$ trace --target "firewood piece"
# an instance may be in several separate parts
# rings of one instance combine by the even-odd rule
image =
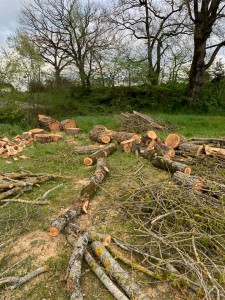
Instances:
[[[166,138],[164,142],[165,144],[166,145],[171,148],[176,149],[180,146],[179,145],[185,141],[185,138],[183,137],[179,134],[175,133],[170,133],[172,134],[169,134]]]
[[[178,150],[188,154],[188,155],[193,156],[197,156],[197,157],[201,154],[203,153],[204,147],[201,145],[197,145],[189,143],[184,143],[179,145]]]
[[[75,136],[81,132],[81,129],[79,128],[68,128],[65,130],[67,134],[74,136]]]
[[[36,134],[34,138],[35,142],[40,143],[47,143],[56,142],[61,139],[62,139],[62,136],[57,134]]]
[[[185,187],[190,188],[195,192],[200,193],[202,193],[202,189],[204,185],[204,182],[199,177],[195,176],[188,175],[182,172],[178,171],[176,172],[175,172],[173,176],[174,180]]]
[[[30,130],[27,132],[31,133],[32,138],[35,138],[33,137],[37,134],[42,134],[44,131],[44,129],[39,128],[35,128]]]
[[[117,148],[115,144],[114,143],[110,143],[105,147],[97,151],[91,155],[87,157],[84,158],[84,163],[86,166],[90,166],[95,164],[96,163],[98,158],[102,157],[106,157],[110,155],[115,152]]]
[[[225,138],[197,138],[196,137],[188,139],[187,143],[192,143],[200,145],[207,145],[205,144],[225,146]]]
[[[111,139],[111,131],[106,128],[105,126],[101,125],[95,125],[89,133],[89,138],[94,141],[96,141],[100,143],[104,143],[105,144],[110,143]]]
[[[91,244],[92,249],[101,262],[104,266],[107,272],[111,278],[115,279],[118,284],[126,293],[131,299],[144,300],[150,300],[150,298],[141,291],[138,285],[131,281],[131,278],[129,274],[123,269],[121,267],[116,261],[109,253],[101,242],[96,241]]]
[[[175,156],[175,151],[174,149],[169,147],[163,143],[159,141],[156,141],[155,145],[154,143],[154,148],[159,156],[162,156],[167,155],[171,158]]]
[[[52,222],[48,231],[49,235],[52,236],[58,236],[58,234],[62,231],[63,231],[67,224],[68,224],[83,213],[82,209],[83,205],[85,202],[90,200],[95,194],[99,186],[104,180],[109,171],[105,158],[99,158],[97,162],[96,170],[87,183],[82,188],[80,193],[76,199],[75,203],[74,208],[68,210],[64,213],[58,217]]]
[[[186,165],[169,159],[164,157],[158,156],[152,160],[152,164],[157,167],[161,169],[166,170],[172,173],[172,174],[176,172],[176,171],[180,171],[186,174],[190,175],[191,173],[191,169],[190,167]]]
[[[43,273],[48,271],[49,270],[48,266],[42,266],[44,267],[40,267],[33,271],[22,277],[11,277],[1,278],[0,280],[0,284],[9,283],[14,284],[8,288],[12,289],[11,290],[15,289],[21,285],[27,282],[37,276]]]
[[[73,149],[73,153],[74,152],[78,154],[90,154],[94,153],[99,150],[104,148],[106,146],[104,145],[89,145],[85,146],[77,146]]]
[[[67,130],[65,129],[72,128],[77,128],[77,125],[75,121],[71,119],[68,119],[64,120],[60,122],[60,130],[65,131]]]
[[[220,158],[225,159],[225,149],[221,148],[209,147],[211,146],[206,145],[204,148],[205,152],[207,156],[212,156]]]
[[[69,264],[67,271],[67,282],[66,287],[67,285],[67,290],[70,294],[70,299],[83,300],[83,296],[80,285],[81,271],[82,262],[84,254],[84,250],[85,251],[88,244],[88,232],[84,232],[78,239],[74,247],[73,252],[70,259]]]
[[[53,131],[59,131],[60,129],[60,122],[55,120],[48,116],[42,115],[39,114],[38,117],[39,124],[42,129],[52,132]]]
[[[105,273],[102,269],[93,258],[87,250],[84,254],[84,258],[86,262],[90,267],[95,274],[105,286],[108,290],[114,297],[115,299],[120,300],[128,300],[128,299],[116,286],[111,280]]]

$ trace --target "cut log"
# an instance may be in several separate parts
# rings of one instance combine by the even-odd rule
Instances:
[[[104,266],[106,271],[109,275],[111,278],[115,279],[118,284],[125,292],[131,299],[142,300],[150,300],[150,298],[141,291],[139,287],[136,283],[132,282],[131,276],[123,269],[110,254],[101,242],[96,241],[91,244],[92,249],[101,262]]]
[[[42,129],[52,132],[53,131],[59,131],[60,129],[60,122],[55,120],[50,117],[43,115],[39,114],[38,117],[39,124]]]
[[[153,148],[155,147],[151,148],[145,147],[141,147],[140,146],[139,151],[140,156],[149,160],[151,160],[155,158],[157,155],[158,157],[158,152]]]
[[[89,145],[85,146],[77,146],[73,149],[73,153],[74,152],[78,154],[90,154],[94,153],[99,150],[104,148],[106,146],[104,145]]]
[[[84,204],[90,201],[90,200],[95,194],[99,186],[100,185],[101,185],[109,171],[105,158],[99,158],[97,162],[96,170],[89,180],[88,183],[83,186],[80,193],[76,199],[75,204],[73,208],[68,210],[57,218],[52,222],[48,231],[49,236],[58,236],[59,233],[64,230],[65,227],[72,221],[83,213],[84,213],[83,208]]]
[[[90,253],[86,251],[84,255],[85,260],[95,274],[105,286],[108,290],[114,297],[115,299],[120,300],[128,300],[128,299],[116,286],[97,263],[90,254]]]
[[[75,136],[81,132],[81,129],[79,128],[68,128],[65,130],[67,134],[74,136]]]
[[[37,134],[42,134],[44,131],[44,129],[39,128],[35,128],[30,130],[27,132],[31,133],[32,138],[35,138],[33,137]]]
[[[204,145],[208,144],[218,146],[216,145],[225,146],[225,138],[197,138],[196,137],[188,139],[187,143],[192,143],[200,145]]]
[[[156,131],[150,130],[148,131],[147,131],[146,135],[149,139],[154,140],[156,140],[158,138],[156,133],[154,132]]]
[[[86,166],[90,166],[95,164],[96,163],[98,158],[102,157],[106,157],[110,155],[115,152],[117,148],[115,144],[114,143],[110,143],[110,144],[103,148],[97,151],[91,155],[87,157],[84,158],[84,163]]]
[[[191,167],[188,166],[182,163],[177,162],[164,157],[158,156],[152,160],[152,164],[156,167],[161,169],[166,170],[172,173],[172,174],[176,172],[176,171],[180,171],[186,174],[190,175],[191,173]]]
[[[38,143],[49,143],[56,142],[61,139],[62,139],[62,136],[58,134],[36,134],[34,137],[34,141]]]
[[[185,139],[184,137],[179,134],[175,133],[170,133],[172,134],[169,134],[166,138],[164,142],[165,144],[166,145],[171,148],[176,149],[178,148],[181,143],[184,143]]]
[[[170,157],[171,158],[175,156],[175,151],[174,149],[169,147],[163,143],[159,141],[155,141],[157,142],[154,144],[154,148],[158,155],[158,156],[162,156],[166,155]]]
[[[77,128],[77,125],[75,121],[71,119],[68,119],[64,120],[60,122],[60,130],[65,131],[67,130],[65,129],[72,128]]]
[[[180,144],[178,148],[178,149],[180,153],[184,152],[182,153],[192,156],[196,157],[194,156],[197,156],[198,158],[199,155],[204,153],[204,146],[200,145],[197,145],[189,143],[182,143],[184,144]]]
[[[111,139],[111,131],[108,130],[105,126],[101,125],[95,125],[92,129],[89,134],[89,138],[94,141],[96,141],[100,143],[104,143],[105,144],[110,143]]]
[[[70,259],[69,264],[67,271],[67,282],[66,287],[67,285],[67,290],[70,294],[70,299],[73,300],[83,300],[83,296],[80,285],[81,271],[82,262],[84,253],[88,244],[88,234],[89,233],[85,232],[78,238],[77,242],[74,247],[73,252]]]
[[[117,132],[113,131],[112,133],[111,131],[111,137],[113,141],[117,141],[119,144],[125,141],[130,140],[132,139],[136,141],[136,143],[140,144],[141,142],[141,138],[138,134],[125,132]]]
[[[182,172],[178,171],[174,173],[173,177],[175,181],[185,187],[190,188],[195,192],[200,193],[202,193],[202,189],[204,184],[203,179],[202,181],[199,177],[195,176],[188,175]]]
[[[223,159],[225,159],[225,149],[221,148],[209,147],[211,146],[206,145],[204,148],[205,152],[207,156],[212,156],[217,157]]]

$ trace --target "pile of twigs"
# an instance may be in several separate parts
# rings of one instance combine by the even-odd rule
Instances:
[[[212,197],[204,195],[198,195],[187,190],[183,187],[175,186],[172,182],[164,183],[148,186],[144,186],[126,195],[121,205],[122,210],[129,220],[132,219],[136,227],[136,236],[142,239],[141,247],[136,247],[137,253],[142,253],[145,257],[146,267],[150,268],[154,273],[158,273],[159,278],[167,277],[167,279],[172,280],[173,284],[179,287],[189,287],[196,293],[198,298],[202,296],[205,299],[225,299],[225,293],[224,259],[225,247],[225,223],[223,198],[215,201]]]

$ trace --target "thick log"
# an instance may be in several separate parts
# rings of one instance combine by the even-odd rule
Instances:
[[[77,128],[77,125],[75,121],[71,119],[68,119],[64,120],[60,122],[60,130],[65,131],[67,130],[65,129],[72,128]]]
[[[104,145],[89,145],[85,146],[77,146],[73,149],[73,153],[74,152],[78,154],[90,154],[94,153],[99,150],[104,148],[106,146]]]
[[[171,158],[175,156],[175,151],[174,149],[169,147],[163,143],[159,141],[156,141],[155,145],[154,143],[154,150],[157,152],[158,156],[162,156],[166,155]]]
[[[38,117],[39,124],[42,129],[52,132],[53,131],[59,131],[60,129],[60,122],[53,119],[51,117],[39,114]]]
[[[75,136],[81,132],[81,129],[79,128],[68,128],[65,130],[67,134],[74,136]]]
[[[36,134],[34,137],[34,141],[38,143],[49,143],[56,142],[61,139],[62,139],[62,136],[58,134]]]
[[[77,242],[74,247],[73,252],[70,259],[69,264],[67,271],[67,284],[66,284],[68,292],[70,293],[70,299],[73,300],[83,300],[83,296],[80,285],[81,271],[82,262],[85,250],[86,250],[88,243],[88,234],[89,233],[85,232],[78,238]]]
[[[33,137],[37,134],[42,134],[44,131],[44,129],[39,128],[35,128],[30,130],[27,132],[31,133],[32,138],[35,138]]]
[[[108,290],[114,297],[115,299],[120,300],[128,300],[128,299],[116,286],[97,263],[90,254],[90,253],[86,251],[84,255],[84,258],[86,262],[90,267],[95,274],[105,286]]]
[[[190,175],[191,173],[191,167],[188,166],[182,163],[174,161],[164,157],[158,156],[152,160],[152,164],[156,167],[161,169],[166,170],[172,173],[172,174],[176,172],[176,171],[180,171],[186,174]]]
[[[108,130],[105,126],[101,125],[95,125],[92,129],[89,134],[89,138],[94,141],[98,141],[97,142],[106,144],[110,143],[111,139],[111,131]]]
[[[150,298],[141,291],[139,287],[136,283],[132,282],[131,277],[116,261],[109,253],[101,242],[96,241],[91,244],[92,249],[101,262],[104,266],[107,272],[111,278],[115,279],[118,284],[125,292],[131,299],[142,300],[150,300]]]
[[[102,157],[106,157],[110,155],[115,152],[117,148],[115,144],[114,143],[110,143],[105,147],[97,151],[91,155],[87,157],[84,158],[84,163],[86,166],[90,166],[95,164],[96,163],[98,158]]]
[[[179,134],[175,133],[170,133],[172,134],[169,134],[166,138],[164,142],[165,144],[166,145],[171,148],[176,149],[178,148],[181,143],[184,143],[185,139],[184,137]]]
[[[158,152],[153,148],[155,147],[151,148],[145,147],[141,147],[140,146],[139,151],[140,156],[149,160],[151,160],[158,156]]]
[[[174,173],[173,177],[175,181],[179,184],[180,184],[185,187],[190,188],[195,192],[200,193],[202,193],[202,189],[204,185],[204,183],[199,177],[195,176],[188,175],[182,172],[178,171]]]
[[[82,213],[86,212],[86,207],[91,199],[95,194],[99,186],[100,185],[101,185],[109,171],[105,158],[99,158],[97,162],[96,170],[87,183],[82,188],[80,193],[76,199],[75,204],[73,208],[68,210],[64,213],[58,217],[52,222],[48,231],[49,236],[58,236],[59,233],[64,230],[65,227],[76,218],[80,216]]]
[[[135,142],[139,144],[141,143],[141,139],[140,135],[134,133],[122,132],[117,132],[113,131],[112,133],[111,131],[111,136],[112,140],[118,142],[119,144],[125,142],[123,141],[132,140],[130,139],[137,141]]]
[[[178,150],[184,153],[185,154],[192,156],[196,156],[198,157],[199,155],[204,153],[204,147],[201,145],[197,145],[189,143],[184,143],[179,145]]]

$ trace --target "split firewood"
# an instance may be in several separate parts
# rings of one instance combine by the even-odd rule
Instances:
[[[188,166],[182,163],[177,162],[164,157],[158,156],[152,160],[152,164],[157,167],[161,169],[166,170],[172,173],[172,174],[176,172],[176,171],[180,171],[186,174],[190,175],[191,173],[191,167]]]
[[[182,143],[184,144],[180,144],[178,148],[178,151],[175,152],[181,155],[183,154],[184,155],[195,156],[193,157],[197,156],[198,157],[199,155],[204,153],[204,146],[202,145],[197,145],[189,143]]]
[[[44,266],[39,268],[38,268],[35,270],[22,277],[9,277],[1,278],[0,280],[0,284],[5,284],[9,283],[13,285],[8,288],[12,290],[13,290],[37,276],[48,271],[49,270],[48,266]]]
[[[154,143],[154,150],[157,152],[158,156],[163,156],[165,155],[171,158],[175,156],[175,150],[173,148],[169,147],[163,143],[159,141],[156,141],[155,145]]]
[[[62,139],[62,136],[58,134],[36,134],[34,137],[34,141],[38,143],[47,143],[56,142],[61,139]]]
[[[77,128],[77,125],[75,121],[71,119],[67,119],[60,122],[60,130],[65,131],[69,128]]]
[[[58,217],[52,222],[48,232],[50,236],[58,236],[59,233],[64,230],[65,226],[78,217],[83,213],[86,213],[87,207],[91,199],[95,194],[98,188],[102,183],[105,179],[107,175],[109,172],[108,166],[106,161],[105,158],[99,158],[97,162],[96,169],[94,173],[90,178],[88,182],[82,188],[77,198],[76,198],[74,207],[68,210],[63,214]]]
[[[101,125],[95,125],[92,129],[89,134],[89,138],[94,141],[98,141],[97,142],[106,144],[110,143],[111,139],[111,131],[106,128],[105,126]]]
[[[60,129],[60,122],[53,119],[51,117],[39,114],[38,117],[39,124],[42,129],[49,131],[59,131]]]
[[[105,147],[97,151],[91,155],[87,157],[84,158],[84,163],[86,166],[90,166],[95,164],[96,163],[98,158],[102,157],[106,157],[110,155],[115,152],[117,148],[115,144],[114,143],[110,143]]]
[[[68,128],[65,130],[67,134],[74,136],[75,136],[81,132],[81,129],[79,128]]]
[[[73,149],[73,153],[74,152],[78,154],[91,154],[97,152],[99,150],[104,148],[106,146],[104,145],[89,145],[85,146],[77,146]]]
[[[211,156],[223,159],[225,159],[225,149],[223,148],[219,148],[211,147],[207,145],[204,148],[205,152],[207,156]]]
[[[97,241],[91,244],[92,249],[101,262],[104,266],[106,270],[109,274],[111,278],[115,279],[118,284],[125,292],[131,299],[144,300],[150,300],[150,298],[142,292],[137,284],[133,282],[132,281],[129,274],[123,269],[110,254],[106,249],[103,244]]]
[[[191,188],[194,192],[201,193],[202,193],[202,189],[204,184],[202,180],[198,177],[196,176],[192,176],[179,171],[178,171],[174,173],[173,177],[176,182],[184,186],[184,187]]]
[[[182,136],[180,134],[174,133],[170,133],[172,134],[169,134],[166,138],[164,142],[165,144],[166,145],[171,148],[176,149],[178,148],[180,144],[184,143],[186,139]]]
[[[84,232],[78,239],[75,245],[74,246],[73,252],[70,259],[69,264],[67,271],[67,277],[66,275],[67,283],[67,290],[70,294],[70,299],[77,300],[83,300],[83,296],[80,285],[81,271],[81,267],[84,253],[87,247],[88,243],[88,232]]]
[[[105,273],[102,269],[93,258],[87,250],[84,254],[84,258],[86,262],[90,267],[95,274],[100,280],[111,294],[113,295],[115,299],[120,300],[128,300],[128,299],[117,287]]]

